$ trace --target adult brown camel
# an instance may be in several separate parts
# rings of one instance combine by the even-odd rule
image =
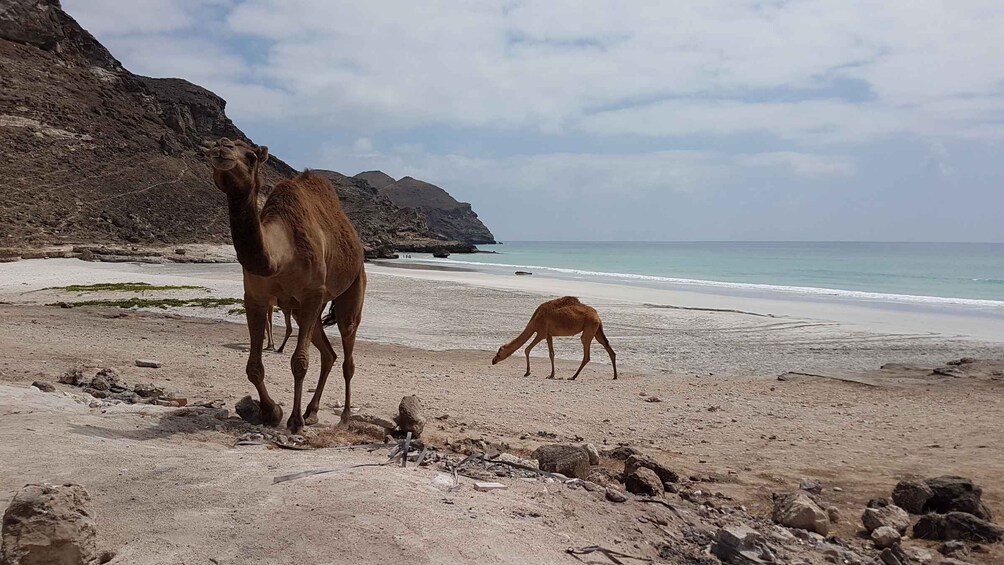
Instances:
[[[590,359],[590,347],[594,336],[607,352],[613,365],[613,380],[617,380],[616,356],[603,331],[602,323],[596,309],[582,303],[575,297],[567,296],[542,303],[535,311],[523,332],[513,340],[501,346],[492,361],[493,365],[509,357],[535,333],[537,334],[525,350],[527,368],[524,376],[530,376],[530,352],[540,341],[546,339],[551,363],[550,379],[555,377],[553,336],[573,336],[580,333],[584,351],[581,364],[570,380],[575,380]]]
[[[268,156],[267,146],[253,147],[247,143],[221,138],[208,151],[213,169],[214,183],[227,197],[232,237],[238,260],[243,268],[245,310],[250,337],[250,352],[246,368],[247,376],[258,391],[263,422],[276,426],[282,419],[282,409],[269,396],[264,383],[262,349],[270,306],[273,302],[288,307],[299,328],[297,342],[290,361],[294,382],[294,401],[287,425],[294,433],[307,424],[315,423],[326,379],[337,356],[320,323],[321,310],[329,300],[333,303],[343,347],[343,375],[345,383],[345,400],[341,418],[345,423],[351,415],[350,383],[354,372],[353,349],[362,309],[366,284],[363,250],[358,234],[342,210],[336,191],[323,177],[308,171],[277,183],[259,212],[256,203],[261,186],[260,169]],[[308,367],[310,341],[320,350],[321,368],[316,390],[305,411],[301,414],[303,383]]]

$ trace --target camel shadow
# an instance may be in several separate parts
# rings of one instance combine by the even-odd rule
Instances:
[[[238,435],[249,432],[258,431],[259,427],[248,423],[235,416],[219,418],[225,410],[199,407],[188,407],[168,410],[154,416],[147,415],[143,421],[153,421],[151,426],[132,429],[123,429],[85,424],[70,424],[70,433],[104,439],[124,439],[138,441],[145,441],[169,438],[180,434],[189,435],[210,431],[233,435]]]

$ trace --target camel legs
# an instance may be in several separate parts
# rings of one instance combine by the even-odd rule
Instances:
[[[269,305],[267,313],[267,322],[265,326],[266,336],[266,342],[265,349],[270,350],[274,350],[273,331],[272,323],[273,319],[273,307]]]
[[[548,378],[551,379],[555,378],[555,368],[554,361],[555,357],[552,336],[548,335],[546,339],[547,344],[548,348],[551,366],[551,372]]]
[[[264,367],[262,361],[262,349],[269,305],[265,303],[256,302],[245,296],[245,308],[250,340],[250,352],[246,367],[247,376],[258,392],[263,422],[268,425],[278,425],[282,418],[282,409],[269,396],[264,383]]]
[[[343,348],[343,362],[342,366],[345,389],[345,396],[341,419],[341,423],[347,423],[351,415],[351,381],[354,374],[354,345],[361,318],[365,292],[367,282],[365,272],[361,272],[358,279],[344,293],[333,300],[334,307]],[[319,403],[322,388],[320,383],[315,393]]]
[[[583,358],[579,368],[576,372],[569,380],[574,380],[577,378],[584,367],[590,360],[590,348],[596,329],[594,328],[587,328],[583,333],[581,339],[584,351],[583,354]]]
[[[617,380],[616,355],[603,331],[602,324],[598,329],[596,335],[597,341],[603,346],[612,362],[614,375],[613,380]]]
[[[284,348],[290,337],[292,333],[291,320],[290,309],[288,308],[280,307],[285,319],[285,333],[283,341],[280,345],[275,352],[282,353]]]
[[[294,433],[298,432],[305,424],[301,409],[301,403],[304,379],[309,365],[309,344],[313,337],[314,329],[319,323],[320,315],[325,302],[322,297],[321,292],[300,298],[298,307],[293,311],[293,316],[300,328],[296,345],[290,361],[290,365],[294,380],[294,400],[290,416],[287,422],[287,427]]]
[[[526,371],[524,377],[530,376],[531,372],[530,367],[530,352],[538,343],[544,339],[544,338],[541,332],[538,332],[530,343],[525,349],[526,363]]]
[[[318,419],[317,414],[319,409],[320,399],[328,376],[337,356],[320,322],[315,325],[312,342],[319,351],[321,359],[321,368],[319,377],[315,392],[304,413],[304,422],[308,425],[317,423]]]

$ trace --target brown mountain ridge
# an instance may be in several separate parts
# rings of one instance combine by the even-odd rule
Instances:
[[[0,181],[0,248],[28,248],[71,243],[127,243],[141,245],[230,242],[225,200],[212,184],[210,167],[201,153],[202,142],[223,136],[251,141],[225,114],[225,101],[210,91],[181,79],[143,77],[129,72],[98,41],[62,9],[58,0],[0,0],[0,162],[4,165]],[[456,251],[474,248],[448,241],[429,226],[433,224],[421,209],[404,210],[366,181],[326,171],[371,254],[394,247],[413,251],[444,246]],[[297,172],[279,158],[271,157],[264,174],[268,186]]]

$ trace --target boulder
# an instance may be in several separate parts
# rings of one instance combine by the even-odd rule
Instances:
[[[66,371],[58,378],[58,382],[62,384],[67,384],[75,386],[79,386],[83,384],[86,379],[83,373],[83,367],[79,365]]]
[[[913,537],[923,539],[940,541],[957,540],[980,542],[998,542],[1004,539],[1004,529],[974,515],[962,512],[950,512],[946,514],[926,514],[913,526]]]
[[[422,407],[421,400],[416,395],[404,396],[399,405],[399,414],[394,418],[399,431],[404,433],[411,432],[414,438],[420,437],[426,423],[426,419]]]
[[[647,468],[655,472],[659,479],[663,482],[675,483],[679,481],[679,475],[675,472],[645,455],[639,454],[632,454],[625,461],[624,476],[632,474],[636,469],[643,468]]]
[[[802,492],[784,494],[774,494],[774,509],[772,515],[773,520],[783,526],[815,532],[826,537],[829,527],[829,520],[826,512],[822,509],[808,496]]]
[[[940,547],[938,551],[943,555],[949,557],[956,557],[968,555],[968,549],[965,543],[957,540],[952,540],[944,542]]]
[[[893,528],[902,534],[906,531],[910,524],[909,514],[901,508],[895,505],[889,505],[884,507],[874,508],[866,508],[862,516],[862,522],[867,531],[870,533],[876,529],[885,526]]]
[[[582,446],[563,444],[551,444],[539,447],[532,453],[531,457],[538,461],[541,470],[554,473],[559,473],[569,477],[584,479],[588,478],[590,471],[589,454]]]
[[[831,523],[839,523],[841,518],[839,509],[835,506],[829,506],[826,510],[828,518]]]
[[[981,502],[982,489],[974,484],[968,479],[955,476],[943,476],[925,480],[926,485],[932,490],[932,496],[924,506],[924,511],[941,513],[954,512],[965,512],[985,520],[992,520],[992,512]]]
[[[901,539],[901,533],[894,528],[887,526],[882,526],[871,532],[871,536],[876,548],[881,549],[888,548],[898,543]]]
[[[644,467],[636,468],[632,473],[625,475],[624,481],[625,487],[630,493],[646,496],[658,496],[662,495],[664,491],[663,484],[658,475],[651,469]]]
[[[911,514],[924,514],[924,507],[934,494],[931,488],[924,482],[913,480],[905,480],[898,482],[892,493],[893,502]]]
[[[151,368],[160,368],[162,365],[162,363],[156,360],[146,359],[136,359],[134,364],[138,367]]]
[[[2,525],[2,547],[0,551],[0,565],[90,565],[98,562],[99,556],[96,545],[96,524],[90,498],[84,487],[74,484],[59,485],[43,484],[29,484],[19,490],[4,513]]]
[[[596,447],[591,443],[587,443],[582,446],[588,453],[590,465],[599,465],[599,453]]]
[[[720,528],[715,534],[714,541],[711,546],[711,552],[725,563],[763,563],[768,562],[763,558],[769,558],[770,552],[765,546],[764,538],[756,530],[744,525],[732,525]]]

